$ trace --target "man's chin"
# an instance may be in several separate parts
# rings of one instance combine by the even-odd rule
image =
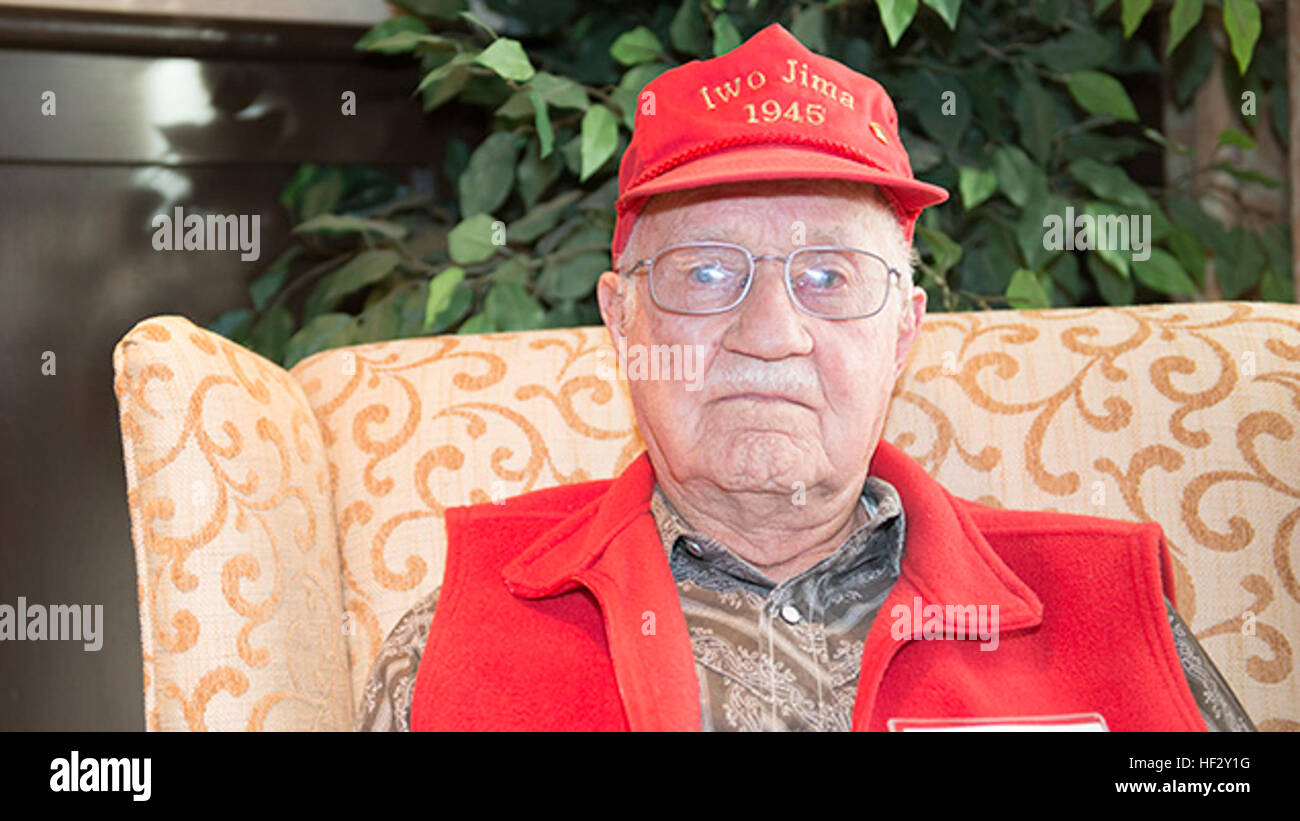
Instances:
[[[818,452],[816,447],[782,431],[744,431],[716,438],[712,444],[705,448],[707,464],[712,466],[717,484],[729,492],[775,492],[790,493],[802,483],[805,488],[810,482],[810,454]]]

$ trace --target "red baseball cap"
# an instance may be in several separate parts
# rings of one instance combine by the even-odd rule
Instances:
[[[910,241],[920,210],[948,199],[946,189],[916,180],[898,133],[897,115],[891,99],[879,83],[832,59],[814,54],[780,24],[771,24],[725,55],[672,68],[648,83],[639,95],[631,140],[621,160],[612,255],[615,264],[645,203],[655,194],[734,181],[804,178],[837,178],[873,183],[892,205]]]

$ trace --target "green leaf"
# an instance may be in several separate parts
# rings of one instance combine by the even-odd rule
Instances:
[[[432,111],[454,98],[467,84],[471,76],[469,70],[463,66],[457,66],[433,85],[424,87],[422,107],[425,112]]]
[[[462,323],[457,333],[463,335],[486,333],[492,333],[498,331],[491,319],[484,313],[480,313],[470,317]]]
[[[1099,257],[1092,254],[1087,254],[1087,265],[1090,272],[1104,301],[1110,305],[1132,305],[1136,288],[1134,281],[1130,277],[1120,275]]]
[[[962,166],[959,170],[959,187],[964,209],[968,211],[974,208],[987,199],[997,190],[997,176],[992,170]]]
[[[730,51],[740,45],[742,38],[734,24],[727,15],[719,13],[713,20],[712,25],[714,56],[719,56]]]
[[[669,28],[670,39],[673,46],[677,50],[693,56],[704,56],[708,47],[703,15],[698,0],[683,0],[673,18]]]
[[[1087,283],[1080,274],[1078,258],[1074,253],[1061,253],[1048,268],[1049,276],[1056,286],[1056,290],[1065,295],[1064,305],[1076,305],[1080,303],[1087,291]]]
[[[438,334],[443,333],[460,321],[472,310],[474,301],[474,290],[465,283],[461,283],[452,290],[449,303],[441,312],[436,315],[431,324],[425,325],[422,311],[419,319],[419,327],[414,333]]]
[[[208,330],[221,335],[239,344],[243,344],[254,318],[254,312],[246,307],[225,312],[207,326]]]
[[[1205,276],[1206,256],[1203,244],[1193,233],[1180,226],[1174,225],[1171,229],[1169,245],[1182,267],[1201,288],[1205,282]]]
[[[383,21],[374,26],[354,44],[354,49],[362,51],[373,51],[389,54],[408,52],[417,44],[419,35],[428,35],[429,27],[417,17],[406,15],[399,15]]]
[[[578,83],[568,78],[554,75],[547,72],[537,72],[530,82],[532,88],[542,100],[552,107],[585,110],[590,104],[586,90]]]
[[[525,287],[515,282],[499,282],[492,285],[485,299],[484,312],[495,327],[502,331],[516,331],[536,329],[542,325],[545,313],[544,307],[526,291]]]
[[[1168,151],[1184,156],[1190,155],[1192,151],[1190,147],[1168,138],[1159,132],[1148,127],[1143,127],[1143,134],[1150,140]]]
[[[1093,229],[1090,234],[1091,254],[1101,257],[1113,269],[1117,271],[1125,277],[1129,276],[1129,260],[1134,241],[1128,232],[1130,216],[1111,204],[1095,201],[1090,201],[1085,204],[1084,213],[1092,218]],[[1076,227],[1076,236],[1080,230]],[[1120,245],[1128,245],[1121,249]],[[1119,224],[1115,219],[1122,220]]]
[[[881,19],[891,46],[896,46],[913,19],[918,7],[918,0],[876,0]]]
[[[1081,184],[1100,198],[1139,210],[1148,212],[1155,207],[1154,199],[1138,185],[1118,165],[1109,165],[1089,159],[1080,159],[1074,161],[1069,168],[1071,175]]]
[[[1166,55],[1172,54],[1175,48],[1184,38],[1199,22],[1203,12],[1203,0],[1175,0],[1170,16],[1170,31],[1166,51]]]
[[[540,156],[544,158],[550,155],[554,146],[554,134],[547,105],[535,90],[530,90],[527,95],[532,104],[534,111],[534,123],[537,131],[540,148]]]
[[[801,8],[791,27],[791,33],[802,43],[811,50],[818,53],[825,53],[827,49],[827,21],[825,12],[819,8],[811,6]]]
[[[326,171],[302,192],[300,215],[301,219],[308,219],[331,211],[339,201],[343,194],[345,186],[342,173],[337,169],[331,168]]]
[[[1037,59],[1052,70],[1063,73],[1095,68],[1107,64],[1111,58],[1114,50],[1110,40],[1089,27],[1070,32],[1036,46],[1033,52]]]
[[[912,73],[907,91],[917,103],[917,116],[924,130],[950,153],[954,151],[971,120],[973,113],[971,97],[963,84],[954,77],[946,75],[941,79],[929,70],[922,69]]]
[[[495,110],[495,115],[511,119],[518,120],[535,114],[537,106],[534,101],[536,91],[526,85],[525,89],[512,94],[502,105]]]
[[[1125,38],[1130,38],[1152,6],[1152,0],[1122,0],[1121,9],[1121,20],[1123,25]]]
[[[1030,78],[1021,85],[1020,93],[1016,95],[1014,106],[1021,142],[1039,163],[1044,165],[1049,161],[1053,134],[1056,132],[1056,106],[1049,92],[1034,79]]]
[[[492,70],[504,79],[522,82],[529,80],[535,71],[520,43],[513,39],[501,37],[495,40],[475,58],[475,62]]]
[[[1230,41],[1232,53],[1236,59],[1241,76],[1245,74],[1261,31],[1261,21],[1260,12],[1255,0],[1223,0],[1223,24]]]
[[[1291,277],[1285,273],[1280,273],[1271,267],[1264,271],[1260,281],[1259,300],[1289,304],[1293,304],[1297,301],[1294,289],[1294,283]]]
[[[584,114],[581,125],[581,166],[580,181],[585,181],[606,162],[615,151],[618,143],[618,125],[616,117],[610,109],[603,105],[594,105]]]
[[[466,4],[465,0],[390,0],[394,4],[421,16],[430,17],[446,20],[454,20],[461,11],[465,9]]]
[[[529,255],[520,253],[496,266],[487,276],[490,281],[497,282],[512,281],[526,286],[530,280]]]
[[[1245,168],[1226,162],[1212,164],[1211,169],[1227,172],[1242,182],[1258,184],[1268,188],[1277,188],[1282,185],[1282,181],[1252,169]]]
[[[1050,307],[1050,298],[1034,272],[1021,268],[1014,272],[1006,289],[1005,294],[1012,308],[1019,310],[1034,309],[1044,309]]]
[[[319,351],[351,344],[356,327],[356,319],[348,314],[338,313],[328,313],[316,317],[308,321],[288,342],[285,349],[284,367],[291,368],[299,361]]]
[[[655,61],[663,51],[663,45],[655,33],[645,26],[639,26],[621,34],[610,46],[610,54],[621,65],[630,66]]]
[[[290,264],[303,249],[301,245],[294,245],[289,248],[273,261],[263,274],[250,285],[250,295],[256,310],[261,311],[269,304],[271,299],[281,288],[290,270]]]
[[[463,269],[457,266],[452,266],[439,273],[430,280],[424,314],[423,327],[427,329],[433,326],[437,317],[451,305],[452,297],[458,286],[464,281],[465,273]]]
[[[526,209],[531,209],[550,185],[558,178],[563,162],[557,154],[553,153],[545,160],[540,157],[539,143],[530,140],[517,170],[518,188]]]
[[[462,214],[491,213],[506,201],[514,182],[514,173],[519,144],[512,132],[502,130],[492,133],[474,150],[464,171],[457,180]]]
[[[941,231],[917,224],[916,232],[929,248],[934,261],[933,266],[939,274],[943,274],[957,264],[962,256],[962,247]]]
[[[1058,196],[1045,193],[1028,201],[1025,206],[1018,221],[1016,234],[1017,244],[1026,264],[1031,268],[1037,270],[1042,269],[1063,247],[1048,248],[1048,229],[1045,224],[1049,216],[1054,216],[1062,222],[1062,246],[1066,245],[1064,231],[1075,232],[1075,227],[1063,224],[1069,202]]]
[[[599,278],[604,271],[609,269],[609,255],[607,251],[590,251],[585,253],[555,259],[546,263],[538,280],[538,286],[545,297],[550,300],[565,299],[582,299],[591,294]]]
[[[1132,260],[1131,264],[1134,276],[1141,282],[1152,289],[1165,294],[1181,294],[1195,297],[1199,292],[1197,286],[1186,274],[1173,255],[1159,248],[1150,249],[1150,258],[1146,260]]]
[[[601,274],[610,267],[609,245],[610,232],[606,226],[585,222],[582,227],[565,237],[554,252],[550,253],[539,275],[537,283],[540,294],[548,300],[579,299],[587,297],[592,291]]]
[[[601,324],[601,318],[598,309],[589,302],[576,302],[572,300],[565,300],[556,304],[545,316],[543,327],[550,328],[580,327]]]
[[[1132,102],[1122,85],[1113,77],[1104,73],[1092,71],[1073,72],[1067,76],[1067,87],[1078,104],[1086,111],[1093,114],[1108,115],[1124,121],[1136,121],[1138,117]]]
[[[477,53],[465,52],[457,54],[447,61],[427,72],[417,86],[416,93],[423,92],[434,84],[450,78],[453,73],[476,61]],[[465,82],[461,82],[462,87]]]
[[[568,206],[586,193],[581,189],[575,189],[566,192],[545,203],[531,209],[519,219],[511,223],[507,229],[507,236],[511,242],[531,243],[558,223]]]
[[[458,17],[467,21],[483,30],[489,37],[494,39],[498,36],[495,31],[471,11],[466,10],[459,12]]]
[[[1185,39],[1185,45],[1169,56],[1168,62],[1175,102],[1180,108],[1188,105],[1196,91],[1204,85],[1217,61],[1217,51],[1206,32],[1207,26],[1197,26]]]
[[[1244,148],[1248,150],[1256,150],[1256,142],[1249,136],[1234,128],[1227,128],[1220,133],[1216,142],[1216,146],[1232,145]]]
[[[358,316],[351,343],[355,344],[376,342],[394,339],[399,336],[402,318],[402,307],[408,289],[395,289],[382,298],[366,306]]]
[[[1292,271],[1290,234],[1289,227],[1283,223],[1270,225],[1262,229],[1257,235],[1258,240],[1265,250],[1268,268],[1290,280]]]
[[[465,219],[448,233],[448,252],[454,262],[462,265],[481,262],[491,257],[499,246],[493,242],[493,235],[495,219],[491,214],[479,213]]]
[[[1267,259],[1265,252],[1262,248],[1254,232],[1240,228],[1234,228],[1231,233],[1231,253],[1217,255],[1215,261],[1215,277],[1225,298],[1230,299],[1238,299],[1257,284]]]
[[[331,274],[322,296],[323,303],[333,305],[346,296],[385,277],[396,268],[401,259],[400,255],[394,250],[380,249],[361,252]]]
[[[248,347],[277,364],[283,361],[286,346],[293,333],[295,322],[292,312],[283,306],[276,306],[264,314],[251,329],[248,335]]]
[[[634,67],[624,74],[611,97],[621,111],[623,117],[622,121],[629,131],[633,129],[635,116],[640,99],[640,95],[646,84],[670,67],[662,63],[652,63]]]
[[[955,30],[961,6],[961,0],[924,0],[925,5],[937,12],[947,25],[950,30]]]
[[[299,224],[293,228],[292,233],[309,233],[318,232],[332,234],[361,233],[373,232],[391,239],[403,239],[409,231],[405,226],[389,222],[358,217],[329,214],[322,214]]]
[[[1019,207],[1023,207],[1032,199],[1046,196],[1048,189],[1046,174],[1023,150],[1016,146],[1006,145],[997,149],[993,156],[993,167],[1000,189],[1012,203]]]

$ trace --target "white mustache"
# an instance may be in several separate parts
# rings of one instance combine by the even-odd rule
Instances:
[[[759,393],[772,393],[799,398],[811,398],[817,395],[819,384],[815,374],[809,367],[787,364],[772,364],[754,360],[731,360],[724,364],[711,369],[705,383],[714,393],[723,394],[754,392]]]

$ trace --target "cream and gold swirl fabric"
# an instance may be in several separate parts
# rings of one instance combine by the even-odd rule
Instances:
[[[351,702],[348,649],[342,627],[342,583],[327,461],[319,426],[299,384],[280,367],[180,317],[164,316],[142,321],[117,344],[114,361],[137,573],[144,666],[144,709],[149,730],[251,730],[344,729],[350,726]]]
[[[146,650],[146,708],[152,729],[344,727],[384,636],[413,603],[440,583],[445,553],[443,513],[447,506],[498,499],[563,483],[615,476],[641,449],[625,385],[613,378],[614,356],[603,327],[413,339],[326,351],[284,371],[176,317],[143,322],[119,346],[117,365]],[[1300,635],[1300,346],[1300,305],[1222,302],[1112,308],[931,314],[892,400],[884,437],[907,452],[955,495],[992,505],[1161,522],[1175,560],[1180,610],[1262,730],[1300,730],[1300,677],[1294,671],[1293,649]],[[259,528],[239,527],[233,500],[219,516],[189,499],[196,475],[235,498],[261,499]],[[335,596],[287,595],[285,579],[302,577],[308,564],[325,585],[323,552],[334,553]],[[301,490],[302,497],[272,489],[285,452],[285,486]],[[209,376],[236,395],[217,404]]]

